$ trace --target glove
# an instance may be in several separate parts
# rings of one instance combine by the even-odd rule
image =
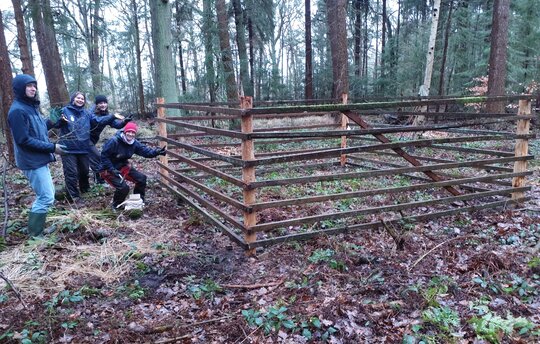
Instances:
[[[133,120],[133,114],[129,114],[131,115],[125,116],[124,121],[124,123],[127,123]]]
[[[54,151],[54,153],[61,155],[63,155],[67,154],[67,147],[65,145],[55,144]]]
[[[161,155],[165,156],[167,153],[166,147],[163,147],[157,150],[157,155]]]
[[[55,124],[56,127],[61,127],[68,124],[69,122],[68,120],[63,113],[62,113],[60,117],[58,119]]]

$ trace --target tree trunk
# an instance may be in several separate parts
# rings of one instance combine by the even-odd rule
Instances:
[[[240,0],[232,0],[235,18],[236,32],[236,38],[240,63],[240,82],[242,86],[243,90],[243,95],[248,96],[253,96],[253,87],[250,82],[248,59],[247,52],[245,34],[245,27],[243,17],[243,13]]]
[[[12,85],[12,73],[7,44],[4,31],[3,16],[2,11],[0,11],[0,101],[0,126],[5,137],[8,150],[10,164],[14,162],[14,154],[12,137],[10,129],[8,125],[7,117],[9,109],[13,100]]]
[[[429,96],[430,91],[433,68],[434,56],[436,40],[438,24],[440,13],[440,4],[441,0],[435,0],[433,9],[432,14],[432,21],[427,54],[426,61],[426,65],[423,84],[420,89],[419,94],[421,96]]]
[[[182,94],[186,96],[187,90],[186,79],[183,55],[182,41],[179,37],[178,42],[178,50],[179,64],[180,74],[181,86]],[[181,12],[180,1],[176,1],[175,3],[176,13],[175,20],[176,18],[176,23],[177,27],[181,27],[182,18],[181,16]]]
[[[312,48],[311,25],[311,0],[305,0],[305,56],[306,60],[305,65],[305,99],[313,99],[313,77],[312,54]]]
[[[509,14],[510,0],[495,0],[493,7],[492,27],[491,36],[491,47],[489,61],[488,84],[487,95],[492,96],[501,95],[505,93],[505,89],[506,71],[508,36]],[[486,109],[487,112],[498,113],[503,113],[505,108],[504,102],[488,102]]]
[[[141,116],[144,116],[145,110],[145,103],[144,88],[142,78],[141,48],[140,44],[139,23],[137,2],[136,0],[132,0],[131,4],[132,6],[132,12],[134,31],[135,48],[137,69],[137,81],[138,107],[138,111]]]
[[[61,107],[69,102],[69,95],[67,90],[55,33],[49,0],[30,0],[29,4],[31,8],[35,33],[46,82],[48,94],[50,99],[50,105],[53,107]]]
[[[212,27],[213,20],[212,9],[212,5],[211,0],[203,0],[203,21],[202,30],[205,49],[205,58],[206,78],[208,89],[208,93],[210,98],[210,102],[213,103],[216,101],[215,88],[215,72],[213,54],[213,47],[212,40],[214,31]]]
[[[26,32],[23,13],[20,0],[12,0],[17,28],[17,40],[20,51],[20,59],[22,63],[22,72],[33,76],[35,75],[34,70],[32,56],[30,52],[29,47],[27,40]]]
[[[90,68],[92,77],[92,83],[94,94],[95,95],[102,92],[102,75],[100,69],[99,39],[99,32],[98,21],[100,5],[100,0],[94,0],[94,11],[91,18],[91,22],[89,36],[87,37],[88,47],[88,52],[90,64]]]
[[[220,45],[222,66],[224,74],[226,93],[228,102],[237,102],[239,101],[235,76],[232,56],[230,44],[230,38],[228,30],[228,20],[225,3],[225,0],[216,0],[216,7],[218,26],[218,30]]]
[[[362,4],[363,0],[354,0],[354,12],[355,16],[354,25],[354,73],[357,78],[361,78],[362,66],[362,56],[361,52],[362,40]]]
[[[176,94],[175,71],[172,56],[172,48],[171,21],[171,13],[170,2],[165,0],[159,1],[150,1],[150,8],[152,28],[152,38],[154,50],[155,66],[155,94],[159,97],[163,97],[167,103],[178,102],[177,92]],[[176,111],[167,111],[171,114]]]
[[[348,69],[347,49],[346,10],[347,0],[326,0],[327,10],[328,39],[330,40],[330,45],[332,61],[333,79],[332,97],[341,100],[342,94],[348,94],[349,90]]]
[[[449,7],[447,20],[445,29],[443,49],[442,57],[439,75],[439,80],[438,95],[443,97],[444,93],[445,72],[447,57],[448,48],[452,17],[453,7],[453,0],[450,0],[448,4]]]

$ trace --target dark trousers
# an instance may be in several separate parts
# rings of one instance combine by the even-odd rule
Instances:
[[[113,196],[113,207],[117,206],[125,200],[129,193],[129,187],[126,182],[127,181],[133,182],[135,186],[133,191],[134,195],[139,193],[144,202],[145,196],[145,191],[147,179],[146,175],[138,171],[134,168],[128,165],[121,168],[120,171],[120,176],[106,170],[101,172],[101,177],[110,185],[115,188],[115,192]]]
[[[89,182],[89,159],[87,154],[67,154],[61,156],[64,176],[65,179],[66,189],[70,198],[73,199],[80,197],[80,193],[88,192],[90,187]]]
[[[94,175],[94,180],[96,184],[101,184],[105,181],[101,177],[99,173],[100,166],[101,162],[101,158],[100,153],[94,144],[93,143],[90,147],[89,152],[88,154],[90,167]]]

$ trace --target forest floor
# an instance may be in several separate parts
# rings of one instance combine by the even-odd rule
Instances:
[[[7,201],[9,212],[8,235],[0,247],[0,272],[5,279],[0,281],[0,342],[13,343],[344,343],[511,343],[540,343],[540,166],[537,159],[530,164],[535,173],[527,179],[532,187],[531,200],[518,209],[501,209],[451,216],[416,224],[408,231],[401,250],[385,229],[351,233],[271,246],[251,257],[158,186],[156,161],[141,159],[136,162],[138,168],[149,175],[148,203],[141,218],[132,220],[127,214],[113,214],[109,208],[111,188],[95,187],[85,196],[85,204],[76,206],[60,200],[47,220],[59,227],[58,231],[41,239],[28,240],[21,230],[33,195],[22,175],[13,167],[6,173]],[[61,185],[61,169],[59,162],[51,164],[55,181]]]

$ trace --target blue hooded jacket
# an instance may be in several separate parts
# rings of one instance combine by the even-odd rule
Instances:
[[[39,111],[39,101],[35,98],[30,98],[26,96],[26,85],[30,83],[37,83],[36,79],[30,75],[22,74],[16,76],[12,82],[13,91],[15,96],[15,100],[11,106],[8,115],[8,122],[13,136],[16,165],[22,170],[34,170],[56,160],[53,153],[55,150],[55,144],[49,141],[48,134],[48,122]]]
[[[107,115],[98,117],[82,106],[81,107],[73,105],[73,100],[76,94],[77,93],[72,94],[70,104],[66,106],[62,109],[62,113],[67,120],[68,121],[59,121],[60,134],[59,143],[66,146],[69,154],[88,154],[91,144],[90,137],[90,133],[92,126],[101,125],[107,125],[113,122],[115,118],[113,115]]]
[[[120,130],[104,144],[101,155],[101,162],[100,171],[111,170],[115,169],[119,170],[123,167],[129,165],[129,159],[135,154],[147,158],[152,158],[158,156],[160,149],[154,149],[147,146],[135,139],[133,143],[131,144],[126,143],[122,137],[123,131]]]

